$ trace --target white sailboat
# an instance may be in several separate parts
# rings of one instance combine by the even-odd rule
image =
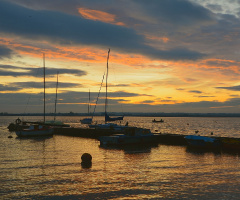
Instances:
[[[52,127],[45,125],[45,54],[43,54],[43,61],[44,79],[44,115],[43,122],[38,122],[31,124],[30,124],[29,128],[24,129],[15,131],[17,136],[19,137],[23,137],[40,136],[48,136],[53,135],[53,131]]]
[[[106,81],[106,91],[105,106],[105,123],[110,121],[114,121],[123,120],[123,116],[121,117],[117,117],[113,118],[111,117],[107,114],[108,98],[108,90],[107,92],[108,86],[108,81],[107,83],[108,79],[108,63],[110,52],[110,48],[108,52],[107,62],[107,66]]]
[[[89,125],[90,128],[107,129],[117,130],[121,130],[125,128],[126,127],[128,126],[124,126],[118,125],[114,123],[107,123],[110,122],[119,121],[123,120],[123,116],[119,117],[110,117],[107,112],[108,100],[108,81],[107,83],[108,79],[108,64],[110,52],[110,48],[108,51],[107,61],[107,65],[106,80],[106,88],[105,105],[105,123],[103,124],[99,124]]]

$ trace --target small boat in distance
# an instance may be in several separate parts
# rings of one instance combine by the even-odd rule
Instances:
[[[165,121],[162,119],[158,121],[159,120],[153,119],[152,122],[155,123],[161,123]]]
[[[24,137],[41,136],[48,136],[53,135],[53,130],[51,126],[47,125],[45,125],[45,54],[43,54],[43,62],[44,80],[44,114],[43,116],[44,118],[42,123],[40,122],[30,124],[29,128],[17,130],[15,131],[17,136],[20,137]]]

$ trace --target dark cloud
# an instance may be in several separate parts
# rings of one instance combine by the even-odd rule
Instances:
[[[202,96],[196,96],[199,98],[204,98],[215,97],[217,96],[208,96],[204,95],[206,96],[200,95]]]
[[[238,86],[226,87],[215,87],[218,89],[224,89],[234,91],[240,91],[240,85],[236,85]]]
[[[154,101],[148,100],[144,101],[141,102],[144,104],[149,104],[154,103]]]
[[[197,23],[205,22],[206,21],[207,22],[212,20],[211,12],[207,9],[199,5],[195,4],[192,3],[186,0],[151,0],[151,2],[144,0],[135,0],[136,4],[141,5],[147,13],[148,15],[158,19],[158,21],[164,20],[164,22],[174,25],[180,26],[184,25],[185,26],[193,25]]]
[[[11,88],[16,88],[20,89],[29,88],[43,88],[43,83],[41,82],[14,82],[16,83],[12,83],[8,84],[8,87]],[[83,86],[81,84],[71,83],[66,83],[60,82],[58,83],[58,87],[61,91],[62,88],[74,88],[78,87],[79,88]],[[56,82],[46,82],[46,88],[56,88]]]
[[[18,91],[18,90],[22,88],[18,86],[12,86],[1,84],[0,85],[0,91]]]
[[[12,113],[20,112],[18,113],[29,112],[42,112],[43,104],[43,94],[42,92],[34,94],[34,93],[29,94],[17,92],[12,93],[0,93],[0,103],[5,110],[1,111]],[[87,112],[87,105],[89,101],[89,92],[82,92],[66,91],[58,94],[57,107],[58,112],[67,112],[71,111],[78,112]],[[110,92],[108,96],[109,96],[108,103],[109,107],[109,111],[114,111],[122,107],[119,102],[127,101],[121,98],[122,97],[138,96],[139,95],[134,93],[120,92],[113,92],[115,93]],[[54,112],[55,93],[46,93],[46,108],[47,112]],[[96,108],[96,112],[104,112],[105,96],[103,92],[99,97]],[[91,110],[93,111],[97,99],[98,93],[95,92],[91,92],[90,99],[92,105]],[[115,99],[111,99],[112,96]]]
[[[240,104],[239,101],[240,103],[240,98],[232,98],[225,101],[226,102],[212,101],[204,101],[196,102],[184,103],[180,105],[186,108],[192,107],[193,108],[207,108],[211,109],[209,108],[220,107],[232,107],[230,106],[234,107],[239,105]]]
[[[43,68],[38,68],[22,67],[18,67],[10,65],[0,65],[0,76],[12,76],[16,77],[23,76],[35,76],[33,77],[43,76]],[[74,69],[62,69],[50,68],[46,68],[46,76],[54,76],[58,74],[56,73],[63,74],[70,74],[78,76],[83,76],[87,74],[85,71]],[[20,70],[22,71],[19,71]]]
[[[207,4],[207,8],[209,8],[209,9],[214,11],[217,12],[222,12],[223,11],[222,6],[214,4]]]
[[[225,102],[211,101],[189,102],[182,103],[168,104],[168,101],[162,102],[164,104],[158,105],[150,105],[153,101],[145,101],[140,104],[130,104],[123,99],[119,98],[113,98],[115,99],[109,99],[109,112],[176,112],[196,112],[203,113],[220,111],[223,112],[236,112],[236,107],[239,107],[240,98],[235,98],[229,99]],[[42,101],[43,97],[43,93],[36,94],[16,93],[0,93],[0,103],[4,109],[1,111],[12,113],[35,112],[42,113],[43,103]],[[57,112],[67,112],[71,111],[80,113],[87,112],[88,98],[88,92],[66,92],[58,94]],[[55,94],[51,93],[52,94],[47,93],[46,95],[47,103],[46,101],[47,112],[54,112]],[[95,112],[104,112],[104,107],[105,99],[104,101],[104,95],[99,99]],[[91,93],[91,111],[93,111],[96,101],[97,93]],[[127,93],[121,96],[130,96],[132,95]],[[112,94],[111,96],[115,97],[118,95]],[[138,94],[132,94],[136,96]],[[119,102],[125,102],[123,104]]]
[[[239,64],[238,62],[234,62],[230,60],[210,60],[212,61],[207,61],[206,64],[207,66],[212,67],[220,67],[227,68],[235,65],[239,65]]]
[[[12,56],[14,52],[10,49],[5,46],[0,45],[0,59],[5,58],[10,58]],[[0,26],[1,28],[1,24]]]
[[[201,58],[205,55],[195,51],[188,50],[187,48],[174,48],[166,50],[159,50],[145,44],[146,42],[145,38],[141,35],[137,34],[135,30],[121,26],[118,26],[97,21],[87,20],[79,16],[62,13],[54,11],[40,10],[33,10],[13,4],[2,1],[0,4],[0,24],[1,32],[12,35],[17,35],[29,39],[46,40],[66,45],[79,44],[109,47],[111,47],[125,53],[136,53],[143,54],[150,57],[160,59],[171,59],[176,60],[189,59],[193,60]]]
[[[201,91],[197,90],[191,90],[187,92],[194,93],[203,93]]]
[[[16,83],[4,84],[6,85],[0,84],[0,91],[19,91],[19,90],[32,88],[33,89],[39,89],[43,88],[43,83],[41,82],[14,82]],[[59,82],[58,85],[58,90],[60,91],[64,89],[65,88],[82,88],[82,86],[81,84],[73,83],[65,83]],[[56,82],[46,82],[46,88],[48,89],[52,88],[56,88]]]
[[[177,26],[182,25],[192,25],[194,24],[212,20],[212,16],[211,12],[207,9],[195,3],[191,3],[190,1],[186,0],[151,0],[151,2],[148,0],[132,0],[127,2],[124,0],[119,0],[116,2],[109,0],[90,0],[68,0],[66,5],[66,1],[62,0],[58,0],[57,5],[55,1],[41,0],[36,0],[33,2],[26,0],[10,0],[10,1],[29,8],[40,10],[54,10],[64,12],[71,14],[78,14],[77,8],[84,7],[91,9],[101,10],[112,14],[117,13],[116,21],[118,16],[125,24],[129,24],[129,21],[134,21],[142,24],[147,19],[150,19],[149,22],[154,23],[162,22],[163,21]],[[145,19],[141,18],[142,14],[146,16]],[[150,21],[151,18],[155,20]],[[104,5],[108,5],[107,7]],[[134,12],[132,11],[134,8]]]

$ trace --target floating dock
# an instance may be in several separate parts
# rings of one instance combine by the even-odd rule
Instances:
[[[84,128],[63,127],[58,127],[54,128],[54,134],[57,135],[61,135],[72,136],[88,138],[98,139],[101,136],[109,136],[115,134],[121,134],[122,132],[115,131],[110,129],[104,129]],[[186,135],[175,134],[161,133],[155,133],[156,137],[156,141],[153,142],[160,144],[174,145],[178,145],[187,146],[188,144],[185,138]],[[240,152],[240,138],[222,137],[215,137],[211,136],[211,138],[213,138],[219,141],[219,147],[215,148],[209,150],[216,151],[214,150],[220,151],[218,150],[235,151]],[[203,148],[199,150],[204,150],[204,148]]]
[[[54,134],[58,135],[75,136],[81,137],[98,139],[101,136],[109,136],[115,134],[119,134],[123,132],[119,131],[115,131],[110,129],[101,129],[87,128],[83,128],[63,127],[56,127],[58,128],[54,128]],[[156,133],[156,142],[161,143],[175,145],[186,145],[185,135],[173,134],[164,134]]]

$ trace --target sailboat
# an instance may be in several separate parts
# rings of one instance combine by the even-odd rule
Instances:
[[[85,118],[80,120],[81,124],[91,124],[92,122],[92,118]],[[89,95],[88,108],[88,115],[90,115],[90,89],[89,91]]]
[[[20,137],[40,136],[49,136],[53,135],[53,131],[52,127],[45,125],[45,54],[43,54],[43,62],[44,80],[44,109],[43,122],[38,122],[30,124],[29,128],[24,129],[15,131],[17,136]]]
[[[57,101],[58,87],[58,73],[60,72],[57,72],[57,78],[56,89],[55,104],[54,120],[48,121],[45,122],[45,125],[56,127],[70,127],[70,125],[68,124],[66,124],[61,121],[56,120],[56,112],[57,108],[56,110],[57,105]]]
[[[123,116],[119,117],[110,117],[107,112],[108,100],[108,67],[109,69],[108,64],[110,52],[110,48],[108,51],[107,61],[107,65],[106,80],[106,88],[105,105],[105,124],[101,124],[89,125],[90,128],[99,128],[106,129],[121,130],[125,128],[126,127],[128,126],[123,126],[112,123],[107,123],[110,122],[111,122],[123,120]]]

